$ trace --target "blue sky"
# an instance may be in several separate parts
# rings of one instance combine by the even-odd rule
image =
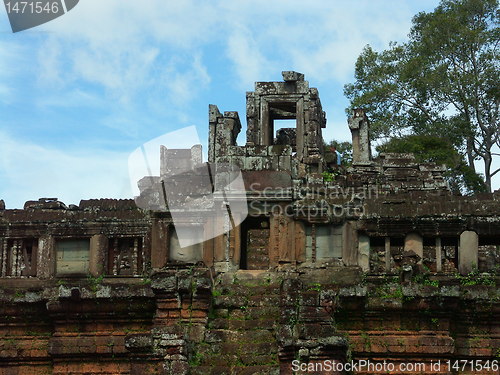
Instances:
[[[0,199],[4,199],[8,208],[21,208],[25,201],[45,197],[57,197],[67,204],[90,198],[132,198],[127,167],[128,155],[140,145],[166,133],[192,125],[197,127],[200,139],[205,140],[208,132],[208,104],[217,104],[221,111],[239,111],[241,119],[245,119],[245,92],[253,90],[253,82],[281,80],[281,70],[296,70],[304,73],[311,86],[318,88],[328,119],[325,139],[350,140],[344,109],[348,104],[342,93],[344,84],[353,81],[354,63],[366,43],[381,51],[389,42],[405,40],[415,13],[434,9],[439,0],[349,0],[316,1],[276,0],[173,1],[161,0],[81,0],[77,6],[65,15],[39,27],[12,34],[5,10],[0,9],[0,170]],[[244,142],[244,129],[238,141]]]

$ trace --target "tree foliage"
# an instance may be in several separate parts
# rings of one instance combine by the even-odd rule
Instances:
[[[491,179],[500,169],[492,170],[492,159],[499,156],[494,147],[500,147],[500,132],[499,115],[500,97],[499,54],[498,50],[500,37],[498,0],[442,0],[438,7],[431,13],[422,12],[414,16],[408,42],[400,44],[391,43],[387,50],[377,52],[367,45],[358,58],[355,67],[355,82],[345,86],[344,90],[351,103],[348,111],[358,107],[364,108],[370,116],[372,126],[371,133],[374,138],[402,137],[410,134],[446,137],[456,151],[463,155],[471,171],[475,172],[474,160],[482,160],[485,168],[485,181],[487,190],[491,191]]]

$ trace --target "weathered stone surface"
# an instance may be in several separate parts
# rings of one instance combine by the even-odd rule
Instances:
[[[368,117],[358,109],[348,123],[353,133],[354,166],[327,168],[333,162],[323,148],[322,130],[327,124],[317,89],[311,88],[300,72],[283,72],[284,82],[257,82],[254,91],[247,93],[247,141],[243,147],[235,143],[242,126],[237,112],[220,112],[216,105],[209,105],[209,164],[202,164],[200,145],[184,150],[163,148],[160,171],[139,181],[141,195],[135,200],[91,199],[69,207],[52,197],[27,202],[24,210],[8,210],[0,200],[0,374],[291,374],[295,358],[315,365],[327,359],[345,362],[351,352],[352,358],[401,363],[411,361],[424,364],[426,373],[437,359],[484,361],[498,356],[499,276],[500,191],[469,197],[450,195],[441,165],[417,163],[412,154],[381,154],[374,160],[370,153]],[[57,274],[71,249],[59,245],[65,241],[88,242],[88,251],[71,260],[80,265]],[[173,227],[188,229],[188,235],[200,240],[190,248],[180,248]],[[248,207],[249,217],[227,206],[234,194]],[[280,129],[275,140],[275,120],[294,120],[295,128]],[[242,172],[246,189],[225,189]],[[181,219],[174,219],[175,209],[188,211]],[[163,191],[174,194],[167,202]]]
[[[370,240],[368,236],[362,234],[358,236],[358,264],[362,269],[365,273],[366,272],[370,270],[369,262],[370,252]]]
[[[463,231],[460,236],[460,243],[458,261],[459,262],[458,266],[459,272],[463,275],[470,273],[475,268],[477,268],[478,264],[478,236],[476,232],[472,231]]]
[[[283,79],[285,82],[296,81],[303,81],[304,79],[304,74],[293,71],[283,71],[282,73]]]
[[[422,236],[416,233],[408,233],[405,238],[404,250],[407,251],[412,251],[420,258],[419,262],[423,257],[423,240]]]

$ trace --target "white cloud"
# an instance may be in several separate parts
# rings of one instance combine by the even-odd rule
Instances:
[[[200,53],[186,58],[173,57],[169,62],[161,75],[161,82],[167,90],[168,102],[174,105],[183,107],[202,89],[207,87],[211,80],[206,68],[202,63],[202,59]],[[185,61],[192,58],[192,62]]]
[[[183,77],[183,65],[163,70],[160,67],[183,51],[188,51],[188,55],[198,55],[194,52],[201,43],[209,41],[216,21],[215,8],[210,4],[199,4],[194,1],[183,1],[169,2],[153,0],[145,2],[110,0],[105,1],[88,0],[79,2],[77,7],[66,15],[43,26],[46,30],[50,30],[50,37],[40,48],[39,58],[43,77],[56,78],[55,72],[60,72],[61,68],[69,74],[66,78],[69,82],[77,80],[103,87],[112,99],[122,104],[128,104],[143,90],[148,90],[162,80],[161,74],[167,74],[175,81]],[[201,59],[196,58],[191,66],[194,73],[206,83],[208,75]],[[172,84],[173,94],[177,94],[181,91],[179,82]],[[61,67],[61,59],[54,58],[62,49],[65,66]],[[193,93],[197,92],[197,84],[185,88]]]
[[[0,189],[0,198],[6,199],[7,208],[21,208],[26,200],[35,199],[42,197],[56,197],[68,204],[74,203],[78,204],[80,199],[99,198],[110,198],[131,197],[130,185],[128,180],[127,153],[93,150],[82,145],[82,149],[75,149],[69,152],[41,146],[28,142],[14,139],[4,132],[0,132],[2,143],[0,150],[0,170],[2,174],[2,183]]]
[[[249,62],[255,62],[254,71],[264,70],[270,59],[277,70],[281,66],[291,66],[306,73],[308,77],[317,81],[334,80],[345,82],[352,74],[354,62],[364,45],[370,43],[379,48],[385,47],[389,41],[404,38],[409,29],[412,13],[403,2],[343,1],[328,2],[320,1],[303,2],[299,1],[291,1],[257,2],[234,2],[230,10],[232,18],[252,31],[247,33],[240,33],[238,27],[235,31],[229,29],[229,45],[234,44],[233,40],[238,36],[237,43],[240,47],[237,51],[244,50],[245,45],[254,46],[244,59],[229,55],[237,67],[237,71],[245,71]],[[392,3],[393,7],[388,11],[387,3]],[[263,58],[256,58],[263,53]],[[242,3],[246,7],[238,7]],[[233,49],[228,50],[233,54]]]
[[[302,71],[312,80],[321,82],[335,80],[343,83],[350,79],[353,72],[354,62],[364,46],[369,43],[378,49],[386,48],[390,40],[404,40],[409,30],[416,6],[409,1],[393,0],[380,0],[376,1],[362,0],[355,1],[339,0],[327,2],[322,1],[277,0],[273,1],[255,0],[253,1],[234,1],[221,4],[223,14],[226,14],[227,28],[226,32],[228,44],[231,46],[236,38],[240,48],[235,50],[241,53],[246,45],[252,47],[247,59],[231,55],[235,49],[228,49],[230,58],[236,66],[236,72],[248,72],[247,66],[251,63],[252,71],[263,73],[264,77],[253,77],[259,80],[268,79],[265,75],[272,68],[275,72],[289,67]],[[431,9],[438,4],[440,0],[423,0],[417,5],[421,9]],[[246,79],[241,74],[239,79]],[[242,33],[241,29],[249,31]]]
[[[64,78],[68,75],[62,60],[62,54],[60,42],[56,38],[50,37],[44,41],[38,51],[38,72],[37,76],[39,84],[53,88],[62,86],[66,83]]]
[[[25,67],[25,62],[23,58],[25,48],[10,41],[0,39],[0,103],[7,104],[11,103],[16,92],[17,91],[14,85],[13,78],[17,75],[22,74]]]
[[[259,50],[259,46],[251,34],[247,29],[241,27],[228,36],[227,47],[227,54],[229,59],[233,64],[235,73],[238,78],[238,88],[247,87],[251,87],[255,81],[262,80],[263,72],[269,64],[266,59]]]
[[[159,82],[166,82],[171,96],[186,103],[204,88],[210,80],[204,80],[204,85],[186,75],[185,57],[180,65],[175,59],[179,56],[196,56],[194,74],[210,75],[203,58],[225,58],[223,69],[232,76],[230,80],[237,83],[238,89],[252,87],[254,81],[272,79],[282,70],[293,69],[302,71],[312,80],[319,82],[333,80],[345,83],[351,77],[355,60],[364,45],[370,43],[382,49],[391,40],[404,38],[408,31],[412,14],[408,1],[384,0],[376,1],[360,0],[356,2],[341,0],[329,2],[314,0],[307,2],[296,0],[246,0],[201,2],[193,0],[163,1],[85,0],[67,14],[41,27],[52,34],[40,48],[41,76],[57,82],[62,70],[69,73],[64,77],[67,82],[78,80],[104,87],[113,99],[127,105],[144,90],[149,91]],[[437,4],[439,0],[422,0],[421,5]]]
[[[80,108],[91,107],[95,108],[104,106],[104,104],[97,95],[80,88],[76,88],[62,92],[64,93],[59,92],[52,95],[35,98],[37,106],[42,107],[76,108],[76,107]]]

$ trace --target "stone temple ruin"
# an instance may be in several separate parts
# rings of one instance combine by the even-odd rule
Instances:
[[[440,165],[417,163],[411,154],[382,154],[375,158],[371,154],[368,116],[357,109],[347,123],[352,133],[353,163],[349,166],[334,166],[321,138],[327,121],[316,88],[310,88],[302,73],[283,72],[283,82],[256,82],[254,92],[247,92],[247,144],[237,146],[236,139],[242,127],[238,112],[220,112],[216,105],[209,106],[209,137],[208,162],[203,163],[200,145],[187,150],[162,148],[159,176],[145,176],[139,183],[141,194],[134,200],[89,199],[68,207],[53,197],[26,202],[23,210],[8,209],[0,203],[0,374],[241,374],[344,373],[324,366],[329,361],[345,364],[367,361],[374,367],[353,368],[359,374],[396,373],[401,363],[415,367],[403,373],[458,373],[451,367],[456,360],[489,361],[489,367],[472,373],[497,374],[500,353],[500,296],[498,288],[500,261],[500,191],[468,197],[451,195]],[[289,120],[293,127],[279,128],[279,120]],[[226,188],[240,176],[243,186]]]

